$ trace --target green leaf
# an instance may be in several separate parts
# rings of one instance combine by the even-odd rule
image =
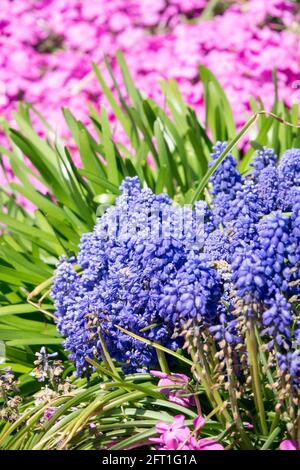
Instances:
[[[8,315],[18,314],[22,314],[34,312],[37,312],[37,309],[33,306],[29,304],[18,304],[14,305],[11,305],[0,307],[0,317]],[[54,307],[47,305],[48,306],[42,305],[41,304],[41,308],[54,308]]]
[[[116,55],[118,64],[119,64],[123,77],[126,88],[129,96],[132,100],[134,105],[139,112],[140,116],[144,116],[143,105],[141,96],[139,92],[136,88],[133,81],[132,77],[130,73],[122,52],[118,50]]]
[[[175,125],[180,135],[183,136],[187,134],[188,128],[186,121],[187,110],[187,106],[184,102],[176,81],[174,80],[168,80],[168,81],[160,83],[164,96],[166,102],[171,112],[174,119]]]
[[[119,188],[117,185],[115,185],[103,178],[98,175],[96,175],[87,170],[83,169],[79,169],[79,173],[83,176],[87,177],[90,181],[93,181],[98,184],[103,186],[103,188],[104,188],[112,193],[117,195],[120,193]]]
[[[209,179],[216,169],[222,162],[230,151],[234,148],[252,125],[257,121],[258,115],[253,115],[246,123],[241,130],[233,140],[227,145],[225,149],[214,163],[208,170],[196,189],[192,198],[191,202],[194,203],[199,197],[208,183]]]
[[[27,338],[23,333],[22,337],[20,334],[20,339],[8,340],[6,344],[10,346],[14,346],[35,345],[58,345],[62,344],[63,340],[63,338],[59,338],[43,335],[35,336],[30,333]],[[0,337],[1,335],[1,330],[0,332]],[[5,336],[3,339],[5,340]]]
[[[35,242],[37,245],[49,250],[53,249],[59,255],[63,255],[64,251],[61,246],[57,241],[56,237],[35,227],[30,226],[16,220],[7,215],[0,212],[0,222],[6,225],[12,230],[25,235],[31,240]]]
[[[79,134],[78,123],[77,121],[69,109],[65,108],[62,108],[62,111],[66,122],[70,130],[74,140],[78,148],[79,148]]]
[[[160,161],[160,166],[162,166],[166,169],[165,174],[165,184],[167,188],[170,195],[173,196],[174,192],[174,188],[172,180],[172,172],[170,162],[170,158],[168,149],[161,130],[159,122],[155,120],[154,127],[154,134],[156,138],[157,144],[158,153]]]
[[[32,371],[32,367],[28,367],[20,364],[11,363],[9,362],[5,362],[4,367],[9,367],[13,372],[18,373],[26,374]],[[1,370],[2,366],[0,363],[0,368]]]
[[[97,65],[98,64],[93,63],[93,69],[96,76],[98,80],[102,90],[110,105],[116,117],[121,124],[129,138],[131,137],[132,133],[130,129],[130,123],[126,117],[117,103],[112,93],[106,83]]]
[[[149,438],[155,436],[158,432],[154,429],[150,429],[152,430],[148,430],[141,432],[140,432],[128,438],[123,440],[116,444],[111,447],[111,450],[120,450],[125,449],[137,444],[137,443],[144,444],[142,443],[147,444]]]
[[[110,130],[110,126],[105,108],[103,106],[101,109],[102,137],[102,143],[104,148],[105,156],[107,163],[107,175],[108,181],[112,183],[117,186],[119,185],[119,176],[118,172],[117,165],[115,150]]]
[[[44,321],[34,321],[27,318],[21,318],[15,315],[8,315],[4,317],[6,318],[1,318],[1,322],[2,326],[5,325],[22,331],[25,331],[41,333],[41,332],[47,335],[54,336],[58,336],[56,326],[51,324]],[[40,316],[41,319],[41,315]]]
[[[261,448],[261,450],[267,450],[271,447],[273,443],[277,438],[281,431],[280,427],[276,427],[273,431],[269,436],[264,444]]]
[[[221,140],[233,139],[236,133],[235,123],[231,107],[222,87],[212,72],[202,65],[200,65],[199,69],[201,81],[203,82],[204,88],[204,97],[206,113],[206,123],[213,133],[214,141]],[[217,126],[216,114],[219,120],[218,124]],[[225,132],[221,129],[224,124]]]
[[[99,173],[103,176],[105,176],[105,173],[99,160],[95,154],[91,146],[88,134],[85,128],[79,129],[78,137],[79,149],[82,161],[86,170],[92,173],[99,174]],[[92,186],[96,194],[103,191],[103,187],[96,182],[92,180]]]
[[[133,338],[138,340],[146,344],[162,351],[176,358],[180,361],[185,363],[191,366],[193,365],[193,362],[185,357],[176,352],[173,351],[165,347],[160,344],[145,338],[129,331],[123,328],[118,325],[116,325],[117,328],[124,333],[125,333]]]

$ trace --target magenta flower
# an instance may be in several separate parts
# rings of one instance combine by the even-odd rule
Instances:
[[[222,445],[215,441],[211,439],[207,438],[203,438],[198,441],[198,445],[197,449],[200,450],[224,450],[224,448]]]
[[[161,387],[159,391],[167,396],[169,401],[189,408],[195,405],[195,401],[193,396],[185,396],[188,392],[188,386],[189,378],[184,374],[168,374],[158,371],[149,371],[152,375],[160,379],[158,383],[158,387]],[[182,388],[174,388],[179,386]]]
[[[158,450],[224,450],[222,445],[211,439],[205,438],[198,440],[196,438],[199,428],[203,426],[205,422],[204,418],[202,416],[198,416],[193,423],[195,427],[194,431],[191,432],[189,428],[184,423],[185,419],[183,415],[178,415],[174,417],[173,423],[169,424],[162,421],[159,421],[156,426],[156,430],[160,437],[151,438],[150,441],[156,444]]]
[[[197,416],[193,421],[193,424],[196,430],[198,430],[205,425],[205,420],[202,415]]]
[[[184,426],[184,419],[185,419],[183,415],[178,415],[174,417],[174,422],[170,425],[162,421],[159,421],[156,426],[156,430],[161,436],[155,440],[155,437],[152,442],[156,442],[162,446],[161,448],[172,450],[177,450],[182,443],[189,440],[190,436],[190,429]],[[184,449],[189,449],[190,447],[184,444]]]
[[[292,451],[299,450],[299,446],[297,442],[293,440],[286,439],[281,442],[279,448],[281,450],[288,451]]]
[[[151,370],[150,373],[152,375],[155,377],[159,378],[160,379],[165,379],[169,377],[169,375],[167,373],[159,371],[160,370]]]
[[[53,417],[55,413],[58,408],[59,407],[48,407],[50,408],[46,408],[44,412],[44,418],[46,421],[50,421]]]

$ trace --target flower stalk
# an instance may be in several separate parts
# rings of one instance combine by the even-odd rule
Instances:
[[[204,355],[203,347],[197,341],[197,350],[193,345],[190,338],[190,345],[189,350],[194,363],[194,367],[198,377],[206,392],[207,396],[211,403],[213,407],[218,406],[220,407],[220,411],[222,416],[220,416],[221,421],[226,422],[232,422],[232,419],[229,414],[226,408],[226,404],[222,399],[218,391],[214,386]],[[200,359],[200,363],[198,362],[198,358]]]
[[[266,418],[261,385],[260,374],[258,362],[258,354],[254,323],[251,317],[248,322],[248,326],[246,336],[246,341],[249,360],[250,366],[250,371],[252,382],[252,389],[253,391],[255,404],[257,411],[260,423],[261,431],[264,435],[268,435],[268,430],[266,422]]]

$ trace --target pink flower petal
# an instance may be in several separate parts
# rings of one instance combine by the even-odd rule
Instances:
[[[157,421],[156,428],[157,432],[163,433],[164,432],[168,431],[170,427],[170,425],[163,421],[159,421],[158,423]]]
[[[193,420],[193,424],[196,430],[197,429],[198,429],[204,426],[205,424],[205,418],[204,420],[203,416],[199,415],[198,417]]]
[[[155,377],[162,379],[165,379],[169,377],[168,374],[165,373],[157,370],[151,370],[150,373],[152,375]]]
[[[184,415],[176,415],[174,418],[173,424],[172,425],[173,429],[179,428],[184,426],[184,422],[185,418]]]
[[[203,438],[198,441],[198,449],[201,450],[224,450],[224,447],[220,444],[213,440],[208,438]]]
[[[280,450],[289,451],[299,450],[299,447],[296,441],[292,440],[290,440],[286,439],[281,442],[279,448]]]

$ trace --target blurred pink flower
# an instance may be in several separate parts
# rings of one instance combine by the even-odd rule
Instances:
[[[299,18],[295,2],[288,0],[249,0],[245,2],[230,2],[223,13],[203,22],[200,17],[209,0],[70,0],[1,0],[0,27],[0,113],[12,122],[12,113],[15,109],[17,101],[22,98],[31,102],[47,117],[57,133],[70,142],[70,134],[62,120],[61,107],[70,107],[73,113],[86,124],[88,120],[87,101],[92,101],[97,105],[106,103],[97,83],[91,73],[91,61],[102,64],[104,53],[110,57],[118,82],[122,79],[115,60],[116,49],[123,49],[135,83],[143,93],[163,105],[164,101],[158,80],[172,78],[177,80],[185,100],[193,107],[203,120],[203,90],[198,78],[198,65],[203,64],[211,69],[225,89],[232,105],[238,128],[245,122],[250,111],[249,96],[261,97],[267,109],[272,106],[274,91],[272,80],[272,70],[277,66],[279,95],[289,106],[299,95],[293,92],[292,84],[299,79],[300,39],[293,26]],[[119,140],[126,142],[126,138],[117,126],[116,133]],[[44,131],[37,119],[33,118],[38,131],[41,135]]]
[[[281,450],[288,451],[292,451],[299,450],[299,447],[297,442],[293,440],[286,439],[281,442],[279,448]]]
[[[86,115],[86,101],[90,99],[97,102],[102,95],[94,80],[84,80],[90,71],[90,61],[101,62],[104,52],[113,58],[117,48],[121,48],[125,53],[136,84],[149,96],[163,99],[157,82],[162,78],[175,78],[180,81],[184,97],[200,113],[203,103],[201,87],[193,91],[198,75],[198,65],[202,63],[211,68],[230,96],[236,96],[233,102],[236,119],[239,125],[245,121],[245,112],[249,110],[248,101],[250,96],[260,96],[264,99],[273,98],[272,73],[275,64],[278,68],[280,97],[289,100],[291,84],[299,77],[299,63],[300,57],[299,36],[291,30],[285,30],[296,18],[294,2],[287,0],[271,0],[265,3],[258,0],[230,4],[223,14],[202,23],[187,23],[185,15],[197,19],[207,4],[207,0],[115,0],[67,0],[63,2],[59,0],[19,0],[13,3],[9,0],[2,0],[0,18],[1,81],[9,85],[1,96],[0,111],[9,116],[15,105],[16,97],[21,96],[34,102],[46,115],[60,112],[60,104],[73,108],[78,95],[82,114]],[[270,17],[281,19],[282,27],[276,30],[268,24]],[[80,87],[80,95],[72,92],[77,83]],[[48,92],[52,89],[56,91],[56,95]],[[63,83],[57,76],[64,76]],[[147,81],[147,75],[154,78]]]

